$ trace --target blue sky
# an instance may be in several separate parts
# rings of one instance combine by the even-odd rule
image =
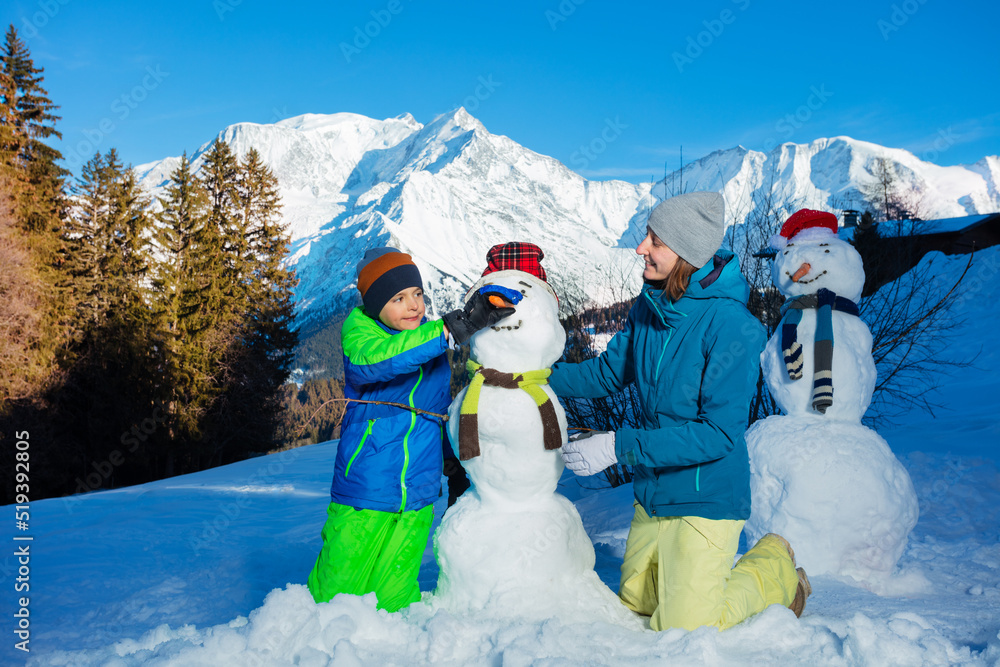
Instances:
[[[723,0],[693,3],[566,0],[463,3],[386,0],[334,3],[205,0],[156,3],[68,0],[13,0],[2,18],[16,26],[45,74],[45,85],[60,111],[61,148],[73,173],[96,151],[116,147],[126,163],[139,164],[197,149],[229,124],[245,121],[265,123],[304,113],[354,112],[381,119],[409,112],[423,123],[462,104],[491,131],[558,159],[588,177],[644,181],[677,167],[681,145],[685,162],[740,144],[759,151],[785,141],[803,142],[839,134],[907,150],[939,164],[969,163],[1000,152],[1000,92],[995,34],[1000,17],[997,3],[929,0],[880,0],[806,3]]]

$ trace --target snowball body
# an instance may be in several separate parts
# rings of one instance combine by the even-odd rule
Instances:
[[[798,563],[810,574],[831,574],[850,577],[876,590],[892,575],[918,517],[917,498],[909,476],[880,435],[857,422],[832,420],[819,415],[788,416],[776,415],[754,424],[746,435],[751,465],[752,514],[745,527],[750,544],[769,532],[776,532],[790,541]]]
[[[642,626],[594,572],[595,552],[574,504],[554,491],[564,467],[559,450],[545,450],[540,410],[524,390],[482,386],[479,402],[479,456],[462,462],[473,484],[446,513],[434,538],[440,572],[435,600],[446,608],[458,612],[485,612],[493,615],[534,618],[592,619],[595,609],[613,622]],[[547,368],[560,358],[566,335],[559,322],[557,301],[539,280],[527,273],[505,272],[493,282],[525,293],[514,314],[472,336],[471,357],[483,366],[506,372],[519,372]],[[457,451],[460,411],[467,388],[457,395],[449,410],[448,434]],[[546,384],[543,389],[553,402],[562,435],[562,443],[566,442],[566,417],[553,392]]]

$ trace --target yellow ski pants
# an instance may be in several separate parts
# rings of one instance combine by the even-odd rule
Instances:
[[[635,514],[630,527],[621,574],[620,596],[624,604],[637,613],[650,617],[651,629],[683,628],[690,630],[705,625],[728,629],[773,604],[789,605],[793,601],[798,583],[794,564],[784,545],[770,536],[765,536],[744,555],[734,567],[733,563],[744,521],[736,520],[712,520],[699,517],[662,517],[650,518],[639,503],[635,503]]]

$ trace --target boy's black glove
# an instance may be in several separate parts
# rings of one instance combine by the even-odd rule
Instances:
[[[459,344],[465,345],[474,334],[482,329],[493,325],[516,311],[513,307],[498,307],[490,303],[489,295],[477,290],[462,309],[457,309],[444,315],[442,319],[449,330]]]
[[[464,469],[457,458],[450,457],[443,460],[443,471],[448,480],[448,507],[454,505],[457,500],[470,486],[470,482]]]

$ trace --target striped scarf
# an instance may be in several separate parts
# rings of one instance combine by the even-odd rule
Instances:
[[[459,459],[464,461],[480,455],[478,419],[478,408],[481,389],[484,385],[512,389],[519,388],[527,393],[533,399],[539,410],[542,422],[544,446],[546,450],[560,449],[562,442],[561,431],[553,404],[548,395],[542,390],[541,385],[547,384],[551,369],[546,369],[516,373],[506,373],[484,367],[476,362],[469,360],[466,365],[471,377],[471,381],[460,409],[459,434]]]
[[[816,328],[814,344],[814,367],[812,405],[815,410],[822,414],[833,404],[833,388],[832,365],[834,342],[832,319],[833,310],[856,316],[860,314],[857,305],[849,299],[839,297],[831,291],[821,287],[817,293],[798,297],[787,302],[782,306],[783,316],[781,326],[781,346],[788,375],[792,381],[801,379],[803,364],[802,346],[797,340],[797,326],[801,320],[803,308],[817,308]]]

